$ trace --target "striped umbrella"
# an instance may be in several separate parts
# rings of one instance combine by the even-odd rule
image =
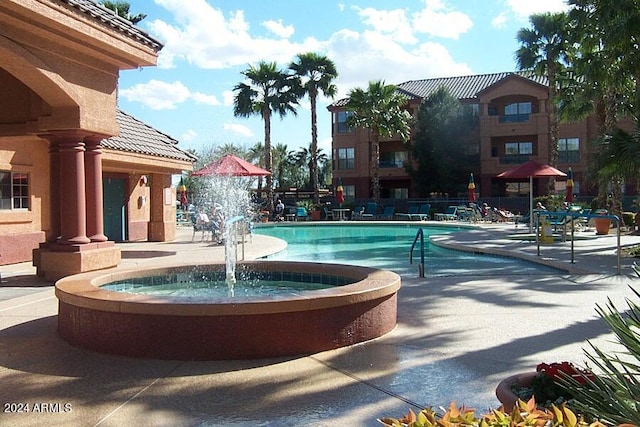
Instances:
[[[565,201],[569,203],[573,203],[573,190],[574,186],[573,175],[571,167],[570,166],[567,174],[566,191]]]
[[[473,174],[472,172],[470,175],[468,187],[468,194],[469,202],[474,202],[476,201],[475,192],[475,186]]]

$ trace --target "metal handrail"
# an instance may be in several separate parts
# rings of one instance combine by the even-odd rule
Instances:
[[[421,260],[419,266],[419,277],[424,279],[425,275],[425,262],[424,257],[425,259],[424,250],[424,233],[422,228],[419,228],[412,244],[410,252],[410,264],[414,263],[413,262],[413,252],[419,237],[420,239],[420,256]]]

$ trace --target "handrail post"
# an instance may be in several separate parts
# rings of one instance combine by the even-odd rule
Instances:
[[[410,252],[410,264],[412,264],[413,258],[413,251],[417,242],[418,238],[420,238],[420,251],[421,261],[419,267],[419,277],[424,279],[425,275],[425,265],[424,242],[424,233],[422,228],[419,228],[412,244]]]

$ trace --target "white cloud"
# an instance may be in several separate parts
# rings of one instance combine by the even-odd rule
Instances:
[[[156,110],[169,110],[174,109],[180,104],[184,103],[190,99],[198,103],[217,106],[221,104],[214,95],[208,95],[198,92],[191,92],[182,82],[178,81],[170,83],[157,80],[151,80],[148,82],[135,85],[129,88],[121,89],[118,94],[131,102],[139,102],[151,109]]]
[[[425,9],[413,14],[412,22],[414,31],[431,35],[436,37],[458,39],[460,35],[470,30],[473,25],[473,23],[469,16],[460,12],[449,10],[441,0],[425,0]]]
[[[497,28],[505,28],[507,23],[508,18],[506,13],[505,12],[501,12],[500,14],[492,19],[492,27]]]
[[[414,36],[404,10],[399,9],[391,10],[377,10],[370,7],[364,9],[353,7],[363,19],[364,24],[373,27],[374,31],[389,35],[392,39],[402,43],[412,44],[418,42]]]
[[[317,51],[320,47],[320,43],[312,37],[298,43],[291,42],[283,37],[292,35],[294,30],[293,26],[284,26],[279,22],[271,21],[267,28],[279,36],[273,39],[253,36],[250,32],[250,26],[241,10],[230,12],[227,17],[220,9],[212,6],[204,0],[177,1],[173,0],[155,0],[157,4],[168,10],[173,15],[175,23],[170,24],[158,19],[151,21],[147,25],[151,33],[164,43],[164,47],[160,52],[158,60],[158,68],[174,68],[179,61],[185,61],[198,67],[208,69],[222,69],[256,62],[265,58],[281,63],[288,63],[298,52]]]
[[[223,92],[222,97],[223,95],[223,105],[226,106],[232,106],[234,102],[234,99],[235,95],[233,91],[229,90]]]
[[[534,1],[528,0],[505,0],[505,5],[511,13],[521,20],[528,20],[529,16],[533,14],[548,12],[554,13],[568,10],[569,8],[565,0],[538,0]]]
[[[180,141],[183,142],[189,142],[194,140],[198,135],[198,133],[192,129],[189,129],[183,133],[180,137]]]
[[[354,87],[364,87],[372,80],[384,80],[389,84],[395,84],[418,78],[462,75],[471,74],[470,68],[465,63],[457,63],[450,55],[444,46],[438,43],[430,42],[421,43],[411,50],[407,50],[402,46],[382,34],[369,31],[362,34],[349,30],[342,30],[333,34],[328,45],[329,52],[328,56],[333,59],[339,72],[337,83],[339,91],[338,98],[346,96],[347,92]]]
[[[216,96],[212,95],[208,95],[198,92],[196,92],[191,94],[190,98],[196,102],[200,104],[204,104],[213,106],[217,106],[221,105]]]
[[[253,137],[254,135],[253,131],[247,127],[246,126],[235,123],[226,123],[223,125],[223,129],[227,131],[230,131],[245,137]]]
[[[282,20],[275,21],[271,20],[262,23],[263,26],[276,35],[281,38],[286,39],[290,38],[294,34],[295,30],[292,25],[286,25],[288,26],[283,25]]]

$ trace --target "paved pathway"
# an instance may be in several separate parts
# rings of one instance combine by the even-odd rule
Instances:
[[[512,374],[533,369],[537,363],[567,360],[582,363],[587,339],[606,349],[611,348],[608,330],[595,312],[595,303],[604,304],[608,297],[623,307],[624,298],[632,295],[628,285],[640,283],[631,273],[632,258],[622,258],[621,275],[617,275],[616,237],[595,237],[591,231],[582,235],[591,237],[575,243],[575,264],[570,261],[570,242],[543,246],[539,257],[535,244],[510,235],[525,232],[510,225],[483,225],[476,230],[436,238],[436,243],[453,247],[508,254],[542,261],[569,269],[571,273],[502,277],[499,270],[492,276],[473,277],[405,278],[399,296],[398,328],[380,339],[351,347],[307,356],[263,360],[200,362],[144,360],[98,354],[70,346],[56,334],[57,301],[50,284],[38,280],[29,264],[0,267],[0,402],[3,406],[0,425],[17,426],[139,425],[172,426],[335,426],[375,426],[378,416],[405,414],[409,408],[446,405],[452,400],[483,409],[499,406],[493,392],[498,381]],[[221,258],[223,249],[205,242],[191,242],[191,230],[183,229],[174,243],[123,243],[123,268],[138,268],[166,263]],[[247,258],[256,258],[281,248],[281,241],[257,234],[245,248]],[[622,236],[622,245],[640,244],[638,236]]]

